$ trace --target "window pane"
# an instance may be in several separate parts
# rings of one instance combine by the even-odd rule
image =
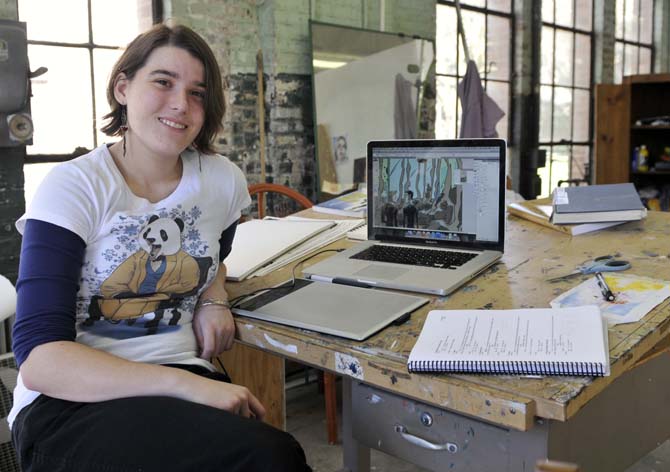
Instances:
[[[457,27],[456,12],[455,8],[442,5],[438,5],[436,14],[437,18],[436,35],[436,50],[440,52],[437,55],[436,70],[438,74],[449,74],[456,75],[456,55]]]
[[[505,116],[497,123],[496,130],[500,138],[508,139],[508,128],[509,106],[509,84],[505,83],[489,81],[486,86],[487,93],[505,113]]]
[[[138,9],[137,0],[117,0],[113,1],[103,0],[92,0],[91,4],[92,8],[92,19],[93,37],[94,43],[100,45],[121,46],[125,46],[139,33],[138,28]]]
[[[551,175],[549,185],[550,192],[558,186],[558,180],[566,180],[570,178],[569,159],[570,155],[569,150],[569,146],[554,146],[552,150]]]
[[[591,66],[590,62],[591,58],[591,39],[589,35],[577,34],[575,36],[576,43],[575,60],[575,86],[580,87],[590,87],[590,78]]]
[[[32,81],[33,96],[31,103],[35,129],[34,144],[28,147],[28,154],[45,154],[72,153],[77,146],[93,148],[92,108],[89,53],[87,49],[30,45],[28,51],[32,67],[43,66],[48,67],[48,72]]]
[[[559,85],[572,85],[573,61],[573,38],[574,34],[572,32],[556,30],[555,47],[555,59],[554,82]]]
[[[95,49],[93,53],[94,75],[95,92],[96,114],[96,122],[97,140],[98,144],[115,141],[116,139],[108,136],[101,132],[100,129],[105,123],[102,117],[109,112],[110,108],[106,98],[106,90],[111,70],[114,64],[121,54],[122,50]]]
[[[653,25],[653,0],[640,0],[640,35],[639,42],[646,44],[652,44]]]
[[[511,0],[488,0],[487,7],[492,10],[499,11],[507,13],[511,13]]]
[[[588,31],[592,31],[592,0],[576,0],[576,11],[575,16],[576,28]]]
[[[437,93],[435,134],[437,139],[451,139],[457,137],[456,127],[457,99],[456,86],[457,82],[456,78],[437,76],[436,81]]]
[[[509,19],[488,15],[487,42],[487,52],[488,62],[487,78],[491,79],[510,80],[509,56],[511,24]]]
[[[615,44],[614,67],[614,83],[621,83],[623,74],[623,62],[624,58],[623,51],[623,43],[617,41]]]
[[[571,89],[563,87],[555,87],[554,92],[553,128],[553,141],[558,142],[563,139],[567,140],[571,139],[572,98]]]
[[[546,161],[547,165],[542,168],[538,168],[537,173],[541,180],[541,186],[540,195],[538,195],[538,198],[547,197],[550,193],[549,182],[551,151],[551,147],[542,147],[539,149],[544,149],[546,152]]]
[[[555,23],[562,26],[571,27],[573,26],[573,0],[563,0],[558,2],[555,14],[556,16]]]
[[[486,4],[486,0],[461,0],[461,5],[469,5],[484,8]],[[464,12],[461,9],[462,13]]]
[[[648,74],[652,72],[651,48],[639,47],[639,74]]]
[[[553,63],[554,41],[554,29],[549,27],[542,27],[541,48],[541,73],[540,82],[546,84],[551,84],[553,81]]]
[[[18,0],[19,20],[27,23],[28,39],[33,40],[53,41],[73,43],[88,43],[89,39],[88,30],[88,13],[87,0],[61,0],[55,1],[33,0]],[[31,62],[32,67],[44,65]]]
[[[616,0],[616,10],[615,15],[616,19],[615,24],[615,38],[619,39],[623,39],[624,31],[624,0]]]
[[[572,161],[570,178],[575,179],[584,179],[588,177],[589,155],[589,146],[572,146]]]
[[[626,44],[624,47],[624,56],[625,60],[624,65],[624,75],[628,75],[637,74],[638,70],[638,47],[636,46]]]
[[[544,85],[540,87],[540,125],[539,142],[551,142],[552,110],[552,87]]]
[[[624,8],[624,39],[631,41],[638,41],[638,0],[626,0]]]
[[[467,33],[466,38],[471,60],[475,61],[481,77],[485,77],[485,15],[481,13],[461,10],[463,18],[463,25],[464,29]],[[465,56],[461,39],[459,36],[459,41],[460,59],[458,67],[458,74],[462,76],[466,71],[466,65]]]
[[[589,140],[589,121],[590,91],[574,89],[573,116],[573,141],[584,142]]]
[[[542,0],[542,21],[549,23],[554,23],[554,0]]]

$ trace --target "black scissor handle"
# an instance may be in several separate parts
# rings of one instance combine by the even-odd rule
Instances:
[[[610,260],[612,261],[605,262],[605,264],[604,265],[612,267],[618,267],[630,265],[628,261],[620,260]]]

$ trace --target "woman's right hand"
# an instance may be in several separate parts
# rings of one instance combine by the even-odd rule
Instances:
[[[221,409],[249,418],[264,419],[266,413],[265,409],[261,403],[246,387],[200,377],[190,374],[196,377],[194,384],[185,387],[188,389],[184,398],[190,401]]]

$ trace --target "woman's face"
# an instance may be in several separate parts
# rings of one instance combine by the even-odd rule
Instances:
[[[127,106],[127,118],[130,131],[127,135],[131,151],[163,156],[173,157],[179,154],[194,141],[203,126],[205,114],[205,79],[203,64],[184,49],[172,46],[164,46],[156,49],[151,53],[145,64],[130,81],[122,73],[115,87],[115,95],[120,104]]]

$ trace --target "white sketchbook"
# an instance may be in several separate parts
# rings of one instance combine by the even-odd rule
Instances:
[[[227,279],[235,281],[241,281],[258,269],[270,263],[290,249],[317,234],[333,226],[333,221],[297,221],[282,219],[267,219],[265,220],[250,220],[237,226],[231,252],[224,262],[227,269]]]
[[[590,305],[578,307],[555,309],[486,310],[434,310],[429,313],[418,339],[409,356],[408,366],[409,372],[450,372],[528,375],[570,375],[607,376],[610,372],[607,327],[597,306]]]

